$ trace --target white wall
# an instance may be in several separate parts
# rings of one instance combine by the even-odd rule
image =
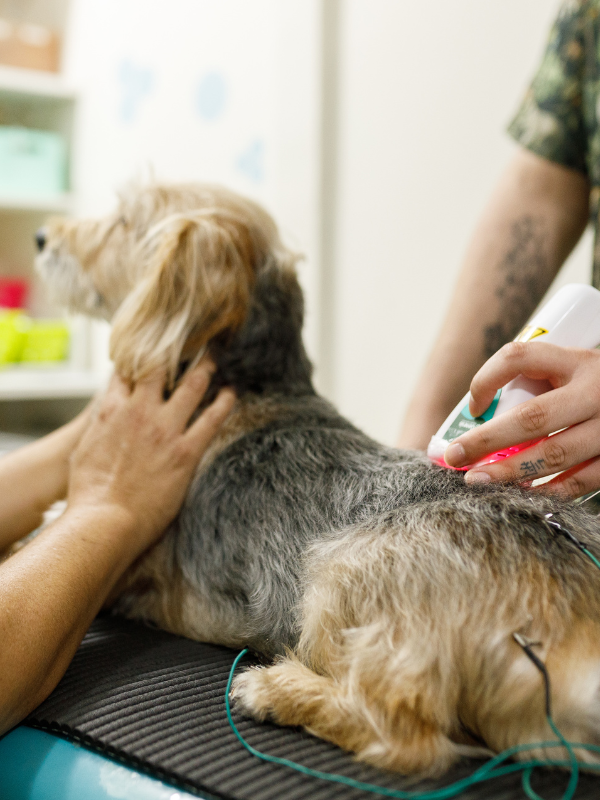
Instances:
[[[86,0],[72,0],[64,64],[66,77],[80,92],[81,99],[76,138],[75,185],[81,214],[103,214],[116,203],[116,190],[132,178],[153,175],[164,181],[217,181],[260,201],[274,214],[290,244],[308,255],[299,270],[308,298],[307,343],[314,354],[318,337],[317,293],[319,244],[320,0]]]
[[[82,93],[75,175],[82,213],[101,214],[112,206],[118,186],[153,167],[158,178],[170,180],[217,180],[258,199],[272,211],[290,242],[309,256],[300,273],[308,298],[307,344],[317,363],[318,384],[350,418],[377,438],[392,444],[413,387],[434,338],[470,235],[490,190],[515,147],[503,132],[536,66],[559,0],[267,0],[72,0],[65,71]],[[589,236],[569,271],[570,279],[587,280],[589,271]]]
[[[334,318],[332,395],[345,414],[377,438],[392,444],[416,379],[437,331],[467,242],[489,192],[515,147],[503,132],[539,60],[559,0],[430,0],[426,3],[409,0],[342,0],[337,215],[335,236],[334,293],[322,301]],[[571,279],[588,281],[590,258],[589,236],[568,271]]]

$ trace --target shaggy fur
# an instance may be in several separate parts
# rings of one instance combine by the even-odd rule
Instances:
[[[150,619],[166,629],[201,640],[239,647],[247,644],[276,661],[238,676],[234,690],[237,706],[258,718],[300,726],[353,752],[365,762],[404,772],[440,774],[477,740],[494,749],[554,738],[545,721],[542,677],[511,636],[517,631],[541,644],[535,649],[551,675],[554,718],[567,739],[600,743],[600,573],[566,540],[555,535],[543,519],[550,510],[600,558],[600,527],[596,518],[575,506],[507,486],[467,487],[461,474],[432,465],[421,454],[388,449],[363,435],[314,392],[301,338],[302,298],[294,270],[295,256],[282,246],[272,219],[256,205],[220,188],[201,186],[154,186],[125,194],[115,215],[100,221],[53,221],[38,266],[60,298],[67,298],[72,309],[113,318],[112,352],[118,371],[133,382],[157,366],[166,366],[172,386],[182,365],[207,347],[218,367],[213,386],[232,384],[238,395],[237,406],[202,461],[181,512],[162,540],[128,571],[113,606],[127,616]]]

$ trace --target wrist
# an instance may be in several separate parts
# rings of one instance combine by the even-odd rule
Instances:
[[[88,501],[69,502],[62,519],[66,530],[73,531],[75,536],[85,539],[86,543],[92,543],[100,550],[108,551],[113,554],[121,561],[129,563],[136,559],[145,548],[138,534],[138,528],[135,517],[123,506],[111,503],[96,503]]]

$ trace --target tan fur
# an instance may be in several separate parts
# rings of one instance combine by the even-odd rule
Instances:
[[[572,609],[557,613],[554,587],[542,570],[533,564],[531,572],[512,576],[515,590],[507,598],[501,581],[486,562],[445,563],[443,532],[424,527],[391,540],[389,531],[376,529],[352,544],[318,545],[304,600],[302,636],[297,651],[270,667],[253,669],[235,678],[234,693],[243,709],[261,719],[270,718],[281,724],[300,725],[378,767],[423,775],[439,775],[461,755],[474,751],[460,744],[463,725],[497,752],[510,746],[556,739],[544,714],[544,690],[541,675],[512,638],[516,630],[543,644],[537,651],[551,673],[554,720],[571,741],[599,743],[593,720],[598,711],[600,676],[600,601],[595,601],[598,623],[576,617]],[[439,592],[431,594],[429,582],[421,580],[410,548],[423,548],[428,554],[428,568],[435,574]],[[569,759],[562,747],[525,753],[522,757]],[[477,589],[463,602],[465,581]],[[587,674],[586,686],[573,682],[573,675]],[[595,761],[595,757],[581,753],[582,760]],[[521,595],[518,605],[509,599]]]
[[[233,410],[205,452],[198,466],[197,475],[207,468],[217,455],[236,440],[248,432],[266,425],[273,420],[278,419],[281,413],[281,403],[271,398],[259,399],[249,396],[237,402]]]
[[[227,619],[217,615],[210,603],[202,600],[187,583],[175,563],[170,542],[167,537],[154,545],[120,580],[105,603],[107,607],[112,606],[117,597],[128,596],[134,599],[136,606],[136,616],[152,620],[162,628],[172,633],[231,646],[243,646],[244,639],[232,631]],[[276,401],[270,400],[259,402],[251,398],[237,402],[233,410],[205,452],[197,468],[197,479],[219,453],[247,432],[264,425],[280,415],[280,406]]]
[[[163,628],[174,633],[183,633],[182,612],[185,589],[183,577],[173,563],[168,542],[163,539],[155,545],[127,571],[113,589],[105,604],[108,609],[113,605],[116,598],[126,593],[137,596],[140,606],[140,613],[144,618],[159,621]]]
[[[172,387],[186,345],[195,353],[217,335],[236,332],[244,321],[257,268],[268,259],[275,259],[282,269],[292,268],[299,257],[284,247],[272,218],[256,204],[220,187],[204,186],[155,186],[140,192],[133,188],[123,195],[117,213],[101,220],[77,220],[50,219],[47,227],[48,245],[38,267],[63,301],[62,293],[70,298],[72,307],[112,319],[111,356],[120,375],[134,382],[158,368],[166,369]],[[66,254],[78,258],[68,279],[79,281],[75,291],[68,291],[53,274],[52,256],[55,261]]]
[[[302,603],[302,628],[298,648],[271,666],[251,670],[237,677],[233,690],[240,707],[260,719],[271,718],[283,725],[298,725],[355,753],[366,763],[407,773],[440,774],[481,738],[493,749],[554,738],[544,715],[544,687],[538,671],[511,637],[515,630],[543,644],[536,650],[551,672],[555,720],[566,736],[575,741],[599,741],[600,593],[592,588],[599,577],[594,571],[568,598],[533,554],[528,560],[520,551],[507,557],[471,547],[472,523],[446,513],[434,522],[416,514],[402,529],[382,524],[347,531],[312,547]],[[157,186],[124,194],[117,213],[101,221],[52,221],[40,267],[58,291],[68,295],[74,308],[114,319],[110,349],[119,373],[134,382],[158,367],[166,369],[173,386],[181,359],[192,358],[213,339],[234,334],[244,322],[257,271],[266,264],[276,263],[284,279],[290,276],[297,256],[283,247],[272,219],[254,203],[217,187]],[[122,612],[151,619],[168,631],[232,646],[244,645],[244,633],[186,582],[176,564],[173,540],[166,536],[129,571],[115,591]],[[197,478],[237,438],[282,417],[278,399],[243,397],[199,463]],[[565,757],[559,748],[532,755]]]

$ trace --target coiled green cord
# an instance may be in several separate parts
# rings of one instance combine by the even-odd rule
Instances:
[[[508,748],[489,760],[469,776],[439,789],[426,792],[410,792],[391,789],[360,781],[341,775],[313,769],[284,758],[262,753],[247,743],[239,731],[233,719],[230,703],[230,693],[235,672],[240,661],[249,651],[246,647],[236,657],[231,668],[226,688],[225,703],[228,721],[236,737],[247,751],[263,761],[283,766],[309,776],[398,800],[450,800],[476,784],[495,779],[517,772],[522,772],[522,787],[529,800],[544,800],[531,788],[531,775],[536,767],[561,767],[570,769],[569,782],[561,800],[572,800],[578,785],[580,764],[574,750],[586,750],[600,755],[600,747],[589,744],[568,742],[551,718],[549,680],[545,668],[526,645],[523,649],[542,673],[546,691],[546,715],[548,723],[558,740],[554,741],[519,745]],[[517,754],[533,750],[555,748],[561,744],[569,755],[569,761],[546,760],[536,759],[508,764],[503,763]],[[600,563],[589,550],[580,543],[569,533],[568,537],[578,544],[580,550],[600,569]],[[600,764],[586,764],[586,769],[600,771]],[[558,523],[553,522],[552,527],[562,534],[567,533]]]
[[[261,760],[289,768],[306,775],[399,800],[450,800],[477,783],[499,778],[512,773],[523,771],[523,787],[527,796],[533,800],[543,800],[531,789],[530,779],[533,769],[537,767],[571,767],[572,771],[568,786],[561,800],[572,800],[577,786],[579,764],[573,751],[582,749],[600,754],[600,747],[581,743],[570,743],[566,741],[552,720],[548,720],[558,740],[514,746],[505,750],[488,761],[469,776],[445,787],[423,793],[390,789],[350,778],[342,775],[324,772],[310,768],[287,759],[263,753],[255,749],[244,739],[233,720],[229,695],[234,675],[240,660],[249,652],[247,648],[239,653],[233,663],[226,688],[225,702],[228,721],[237,738],[247,751]],[[506,761],[519,753],[540,749],[556,748],[558,744],[563,744],[569,754],[569,761],[545,760],[534,760],[502,765]],[[586,764],[586,768],[600,771],[600,764]]]

